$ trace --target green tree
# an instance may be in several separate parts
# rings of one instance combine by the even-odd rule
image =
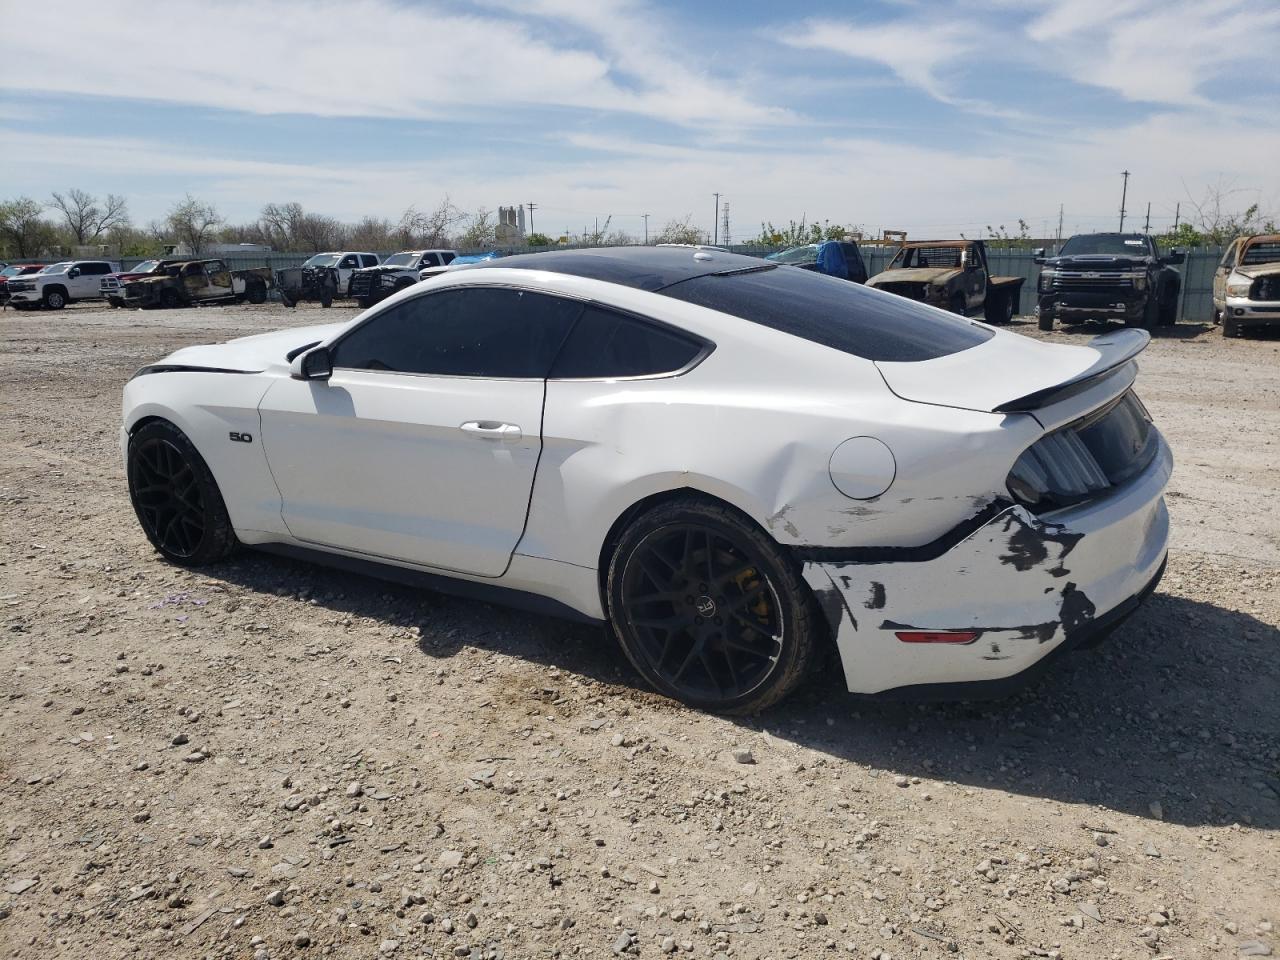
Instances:
[[[691,212],[682,218],[673,219],[667,222],[657,236],[656,243],[662,243],[699,244],[705,242],[705,234],[692,224],[692,216]]]
[[[20,197],[13,200],[0,202],[0,239],[6,255],[18,258],[34,258],[56,244],[58,239],[56,228],[42,217],[42,205],[33,199],[26,197]]]
[[[526,238],[527,245],[534,247],[547,247],[553,244],[552,239],[546,235],[541,233],[531,233]]]

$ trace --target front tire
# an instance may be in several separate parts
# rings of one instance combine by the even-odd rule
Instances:
[[[67,295],[63,291],[56,289],[53,289],[44,291],[43,302],[45,307],[52,310],[61,310],[67,305],[68,301]]]
[[[607,588],[609,618],[625,655],[646,680],[659,692],[697,708],[728,714],[753,714],[782,700],[803,680],[818,656],[820,620],[814,601],[796,566],[768,536],[726,506],[687,497],[654,507],[630,524],[618,542],[609,564]]]
[[[237,542],[225,505],[213,475],[195,447],[183,432],[169,421],[157,420],[146,424],[133,433],[128,444],[127,470],[130,498],[143,531],[156,550],[169,561],[184,566],[200,566],[224,559],[236,548]]]
[[[167,288],[161,291],[160,302],[160,307],[167,309],[179,308],[182,304],[182,299],[176,290],[171,288]]]
[[[1241,327],[1237,321],[1226,316],[1224,311],[1222,322],[1222,334],[1224,338],[1235,338],[1241,336]]]
[[[1167,288],[1160,303],[1158,324],[1162,327],[1176,326],[1179,289],[1171,284]]]

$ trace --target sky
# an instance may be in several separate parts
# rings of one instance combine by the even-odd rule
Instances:
[[[266,202],[292,202],[349,221],[368,214],[396,220],[409,204],[428,210],[446,196],[464,210],[535,202],[534,228],[555,235],[599,222],[637,234],[684,215],[711,231],[717,191],[729,202],[731,240],[758,235],[762,221],[817,220],[942,237],[1028,222],[1037,237],[1056,232],[1060,205],[1066,231],[1115,228],[1127,168],[1129,221],[1163,229],[1211,189],[1227,191],[1230,205],[1280,212],[1280,4],[1253,0],[942,0],[658,3],[653,0],[252,0],[166,1],[160,16],[135,3],[60,1],[54,25],[38,16],[41,41],[21,42],[27,4],[0,0],[6,40],[0,76],[0,199],[75,188],[126,195],[135,223],[157,218],[186,193],[213,204],[231,222],[251,222]]]

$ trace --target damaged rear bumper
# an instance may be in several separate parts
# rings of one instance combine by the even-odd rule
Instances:
[[[1172,456],[1162,439],[1159,453],[1143,473],[1107,497],[1038,518],[1020,506],[988,510],[977,529],[967,526],[957,543],[903,550],[893,559],[816,556],[805,558],[803,573],[831,625],[850,692],[955,699],[1001,696],[1043,671],[1058,654],[1099,641],[1136,607],[1160,578],[1167,555],[1169,523],[1163,492],[1172,470]],[[909,633],[975,634],[964,642],[904,642],[898,634]]]

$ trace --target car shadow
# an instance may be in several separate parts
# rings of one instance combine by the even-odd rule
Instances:
[[[982,702],[920,703],[885,701],[847,694],[836,658],[786,702],[760,715],[731,720],[745,731],[765,734],[876,771],[1048,799],[1081,807],[1079,817],[1090,822],[1106,819],[1088,806],[1151,818],[1154,803],[1165,820],[1188,825],[1221,825],[1239,822],[1270,830],[1280,828],[1280,672],[1276,665],[1280,630],[1243,612],[1157,592],[1099,648],[1069,655],[1046,677],[1008,699]],[[627,662],[609,630],[335,571],[277,556],[247,552],[215,571],[226,581],[266,593],[305,596],[326,610],[419,629],[418,649],[426,657],[446,660],[465,648],[489,649],[614,687],[616,693],[672,710],[686,709],[654,695]]]

